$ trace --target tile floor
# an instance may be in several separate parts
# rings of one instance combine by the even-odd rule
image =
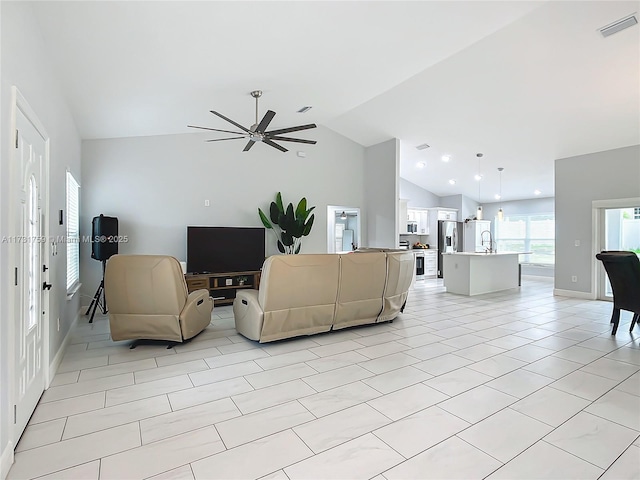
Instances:
[[[640,478],[640,330],[628,333],[629,315],[624,315],[616,338],[609,335],[611,304],[552,296],[552,280],[525,276],[522,289],[468,298],[445,293],[440,281],[419,282],[410,294],[407,309],[393,322],[260,345],[236,334],[231,307],[216,307],[210,327],[191,342],[168,350],[163,346],[142,345],[130,351],[128,342],[111,342],[107,318],[98,318],[92,326],[82,317],[51,387],[45,392],[16,450],[9,479],[224,479],[239,478],[288,479],[607,479]]]

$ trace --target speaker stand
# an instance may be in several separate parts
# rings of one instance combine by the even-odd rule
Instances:
[[[106,266],[106,260],[102,260],[102,278],[98,288],[94,296],[90,305],[85,313],[85,316],[91,312],[89,323],[93,323],[94,317],[98,306],[100,307],[102,314],[108,313],[105,294],[104,293],[104,278]]]

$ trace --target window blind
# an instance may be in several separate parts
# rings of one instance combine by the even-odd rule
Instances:
[[[79,282],[79,261],[80,257],[79,218],[79,185],[71,173],[67,171],[66,182],[66,219],[67,223],[66,232],[67,256],[67,292],[73,289]]]

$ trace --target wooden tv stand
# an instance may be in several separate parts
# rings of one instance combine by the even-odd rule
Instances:
[[[249,288],[259,289],[261,271],[244,271],[242,272],[214,273],[190,274],[186,274],[185,277],[189,293],[201,289],[207,289],[214,300],[214,305],[227,305],[232,304],[236,296],[237,290]],[[239,277],[246,277],[244,284],[241,284]]]

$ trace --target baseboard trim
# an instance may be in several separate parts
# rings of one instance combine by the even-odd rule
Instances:
[[[595,296],[590,292],[582,292],[569,290],[559,289],[553,289],[553,296],[559,296],[575,298],[591,300],[595,300]]]
[[[51,362],[49,368],[49,377],[45,389],[47,389],[55,376],[65,354],[71,339],[71,336],[78,322],[81,311],[80,309],[76,315],[58,351]]]
[[[14,448],[13,444],[10,440],[2,452],[0,459],[0,479],[5,480],[14,461]]]

